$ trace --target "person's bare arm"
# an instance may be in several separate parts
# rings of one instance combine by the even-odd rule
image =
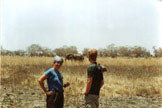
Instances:
[[[88,80],[86,90],[85,95],[88,95],[89,91],[90,91],[93,79],[91,76],[89,79],[88,77]]]
[[[102,80],[101,84],[101,88],[104,84],[104,80]]]
[[[41,87],[46,94],[48,92],[44,85],[44,79],[45,81],[48,77],[46,75],[42,75],[39,79],[38,81]]]

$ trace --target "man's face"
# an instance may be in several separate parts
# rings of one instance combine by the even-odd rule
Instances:
[[[54,65],[55,69],[57,69],[57,70],[62,66],[62,62],[55,62]]]
[[[91,61],[89,54],[88,56],[88,60]]]

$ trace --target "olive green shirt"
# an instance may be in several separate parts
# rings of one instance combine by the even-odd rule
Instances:
[[[103,72],[102,74],[101,69],[98,68],[98,65],[95,61],[95,63],[90,65],[88,68],[87,72],[88,78],[92,77],[93,78],[91,87],[89,93],[90,94],[99,95],[101,86],[101,83],[103,79]]]

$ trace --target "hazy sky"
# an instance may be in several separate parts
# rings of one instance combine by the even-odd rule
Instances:
[[[80,51],[84,48],[104,48],[108,45],[113,43],[117,46],[133,46],[137,45],[142,46],[150,50],[153,46],[162,47],[162,1],[158,0],[2,0],[1,3],[1,29],[1,39],[2,45],[4,49],[12,50],[25,49],[32,44],[36,44],[53,49],[61,47],[65,45],[71,46],[72,45],[77,47]]]

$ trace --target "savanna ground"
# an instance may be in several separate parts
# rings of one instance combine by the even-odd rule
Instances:
[[[107,68],[107,72],[104,73],[104,78],[105,84],[101,90],[100,97],[100,108],[162,108],[162,59],[160,58],[126,58],[98,58],[98,63],[102,64]],[[0,104],[1,108],[45,108],[46,104],[45,99],[47,98],[43,92],[38,83],[38,78],[48,69],[52,67],[53,58],[45,57],[12,57],[2,56],[1,59],[1,86],[0,84],[1,89]],[[84,108],[84,96],[83,94],[85,90],[87,78],[86,74],[89,63],[87,59],[85,59],[84,62],[78,62],[66,61],[61,68],[62,73],[64,78],[64,83],[70,82],[70,87],[64,89],[65,101],[65,105],[64,103],[65,108]]]

